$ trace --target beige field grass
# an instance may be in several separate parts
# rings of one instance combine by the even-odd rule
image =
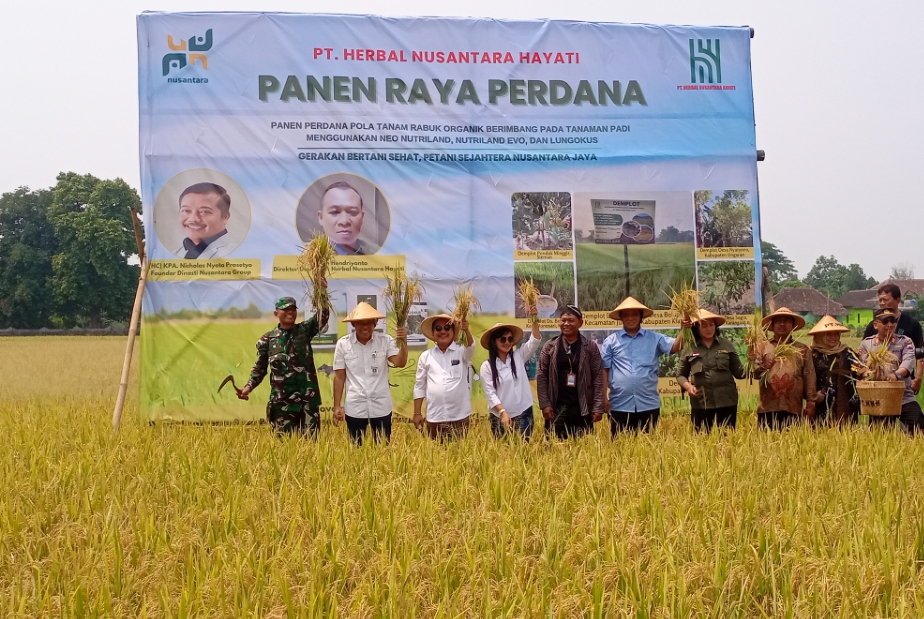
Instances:
[[[400,423],[391,446],[351,448],[341,428],[323,427],[321,441],[276,440],[264,426],[150,426],[139,424],[133,399],[120,436],[110,438],[110,420],[124,343],[116,338],[2,338],[0,346],[0,617],[805,617],[924,617],[924,483],[918,469],[924,461],[924,439],[912,440],[894,432],[793,430],[782,433],[757,433],[753,416],[742,416],[738,431],[695,437],[685,417],[666,418],[654,435],[610,440],[604,430],[579,442],[522,444],[492,441],[483,423],[464,442],[437,446]]]

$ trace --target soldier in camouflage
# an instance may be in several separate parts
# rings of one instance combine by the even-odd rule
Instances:
[[[269,370],[270,376],[270,396],[267,408],[267,419],[277,433],[284,434],[295,432],[316,437],[320,428],[320,412],[321,398],[310,340],[320,332],[320,326],[327,323],[330,314],[326,310],[304,322],[296,324],[297,308],[295,298],[283,297],[276,302],[274,314],[279,322],[278,326],[261,337],[256,344],[258,356],[248,381],[238,394],[239,398],[247,400],[250,392],[260,384]]]

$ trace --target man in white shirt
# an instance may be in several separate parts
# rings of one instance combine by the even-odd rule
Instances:
[[[389,335],[374,332],[377,322],[385,317],[366,302],[360,302],[343,321],[353,324],[354,332],[339,339],[335,347],[334,360],[334,394],[333,421],[336,426],[345,419],[350,438],[360,446],[367,427],[371,427],[374,440],[378,443],[383,437],[387,443],[391,435],[393,403],[388,380],[388,364],[400,368],[405,366],[407,361],[406,328],[397,328],[396,333],[398,342]],[[345,386],[347,392],[345,406],[341,406]]]
[[[422,353],[418,362],[414,392],[414,424],[419,430],[423,430],[425,420],[421,412],[424,398],[428,399],[426,423],[428,436],[437,440],[463,435],[467,430],[472,411],[470,393],[471,384],[469,368],[474,356],[474,340],[467,320],[462,320],[458,326],[466,335],[470,346],[462,346],[456,342],[457,331],[450,315],[442,314],[429,317],[421,323],[420,332],[437,345]]]

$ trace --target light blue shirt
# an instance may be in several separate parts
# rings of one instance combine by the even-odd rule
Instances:
[[[659,357],[670,352],[676,339],[642,328],[633,338],[624,329],[620,329],[606,338],[601,346],[603,367],[609,371],[610,409],[614,411],[633,412],[652,410],[660,407],[660,399],[658,391],[658,379]]]

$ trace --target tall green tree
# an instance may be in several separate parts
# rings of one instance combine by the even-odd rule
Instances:
[[[54,292],[56,306],[67,327],[81,323],[95,329],[111,322],[124,321],[129,317],[139,274],[139,267],[128,264],[129,257],[137,251],[129,206],[140,211],[141,203],[137,192],[120,179],[101,180],[91,175],[79,175],[75,173],[62,173],[58,175],[49,216],[58,241],[58,250],[52,260],[51,286]]]
[[[868,289],[877,283],[875,279],[868,277],[860,266],[855,263],[848,266],[841,265],[834,256],[820,256],[806,276],[805,281],[808,285],[822,292],[831,298],[836,299],[851,290]]]
[[[761,252],[763,265],[767,267],[770,273],[774,283],[781,283],[787,281],[798,280],[798,274],[792,261],[774,244],[767,241],[761,241]]]
[[[52,273],[52,256],[57,252],[57,243],[53,227],[48,217],[52,201],[52,190],[31,191],[26,186],[0,196],[0,328],[17,328],[32,329],[52,326],[53,294],[50,284]]]

